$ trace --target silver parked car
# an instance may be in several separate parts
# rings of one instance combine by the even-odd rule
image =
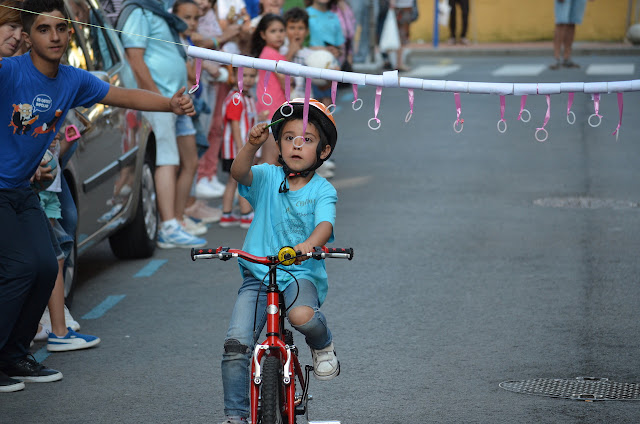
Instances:
[[[152,129],[139,112],[100,104],[87,108],[80,108],[69,112],[66,124],[75,124],[82,135],[74,155],[64,170],[63,175],[69,185],[78,209],[78,225],[75,248],[68,261],[65,279],[65,296],[69,297],[76,279],[77,255],[108,237],[112,252],[119,258],[138,258],[152,256],[156,246],[158,219],[154,181],[155,143]],[[64,62],[89,71],[100,78],[116,86],[137,87],[118,36],[95,0],[67,0],[66,4],[74,21],[71,40]]]

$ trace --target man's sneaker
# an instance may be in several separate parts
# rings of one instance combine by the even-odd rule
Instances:
[[[331,170],[335,170],[336,166],[334,161],[330,159],[326,160],[325,160],[322,165],[323,166],[327,169]]]
[[[15,379],[11,378],[2,372],[0,372],[0,392],[13,392],[25,389],[25,385],[22,381]]]
[[[61,372],[46,367],[35,360],[32,355],[28,355],[11,364],[0,367],[0,371],[4,373],[9,377],[27,382],[52,382],[61,380],[63,376]]]
[[[320,380],[329,380],[339,375],[340,371],[340,365],[335,353],[334,346],[332,342],[330,345],[322,349],[311,349],[313,362],[314,376]]]
[[[244,229],[248,229],[250,226],[253,220],[254,214],[252,211],[251,213],[247,214],[241,216],[240,221],[240,227]]]
[[[77,331],[80,330],[80,325],[71,315],[66,305],[64,307],[65,321],[65,325],[66,327],[70,327],[73,331]]]
[[[195,236],[206,234],[208,230],[206,226],[201,222],[197,222],[188,216],[184,215],[181,223],[183,230],[192,235]]]
[[[96,345],[100,343],[100,338],[94,336],[77,333],[70,328],[68,328],[68,333],[63,337],[56,336],[53,332],[49,333],[47,346],[47,350],[53,352],[71,351],[88,348]]]
[[[161,248],[193,248],[204,247],[207,242],[205,239],[194,236],[186,232],[180,227],[169,229],[160,229],[158,232],[157,246]]]
[[[240,225],[240,217],[237,216],[232,214],[223,214],[221,218],[220,217],[219,225],[222,227],[227,227],[236,226]]]
[[[318,169],[317,167],[316,173],[320,176],[326,179],[332,178],[334,176],[334,172],[332,170],[325,166],[325,162]]]
[[[222,215],[222,210],[219,208],[215,208],[208,206],[203,200],[197,199],[192,205],[185,209],[185,215],[195,219],[199,220],[204,223],[214,223],[219,221]]]
[[[205,199],[221,197],[224,192],[224,186],[217,181],[217,179],[214,181],[218,184],[213,183],[213,181],[205,177],[200,179],[196,184],[195,189],[195,196],[198,198],[203,198]]]

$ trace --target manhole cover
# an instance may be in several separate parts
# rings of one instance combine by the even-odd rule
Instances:
[[[507,381],[500,383],[500,387],[506,390],[519,393],[552,397],[586,401],[617,400],[640,400],[640,384],[634,383],[623,383],[610,381],[606,378],[586,377],[577,377],[573,379],[535,379],[516,381]]]

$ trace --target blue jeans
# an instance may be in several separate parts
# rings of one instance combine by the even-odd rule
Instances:
[[[374,35],[370,35],[370,25],[371,19],[376,20],[378,15],[378,0],[373,1],[369,0],[347,0],[352,9],[356,22],[357,26],[360,30],[360,34],[357,51],[355,49],[353,59],[354,63],[365,63],[369,58],[370,48],[369,37]]]
[[[251,361],[254,346],[266,322],[266,303],[267,299],[266,286],[245,270],[244,280],[235,303],[225,340],[222,364],[222,374],[225,412],[226,416],[235,416],[248,417],[250,412],[249,406]],[[284,291],[285,306],[290,307],[291,302],[295,300],[294,306],[309,306],[315,311],[313,318],[308,322],[300,326],[292,326],[306,337],[306,342],[311,348],[321,349],[329,345],[332,341],[332,336],[324,316],[319,310],[317,291],[312,282],[299,278],[299,287],[293,282]],[[254,331],[254,316],[257,312]]]

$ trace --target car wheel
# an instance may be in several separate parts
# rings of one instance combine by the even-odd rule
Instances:
[[[158,215],[154,177],[154,168],[150,157],[147,154],[142,168],[140,190],[136,214],[133,220],[123,228],[109,238],[110,246],[115,256],[121,259],[130,259],[150,257],[154,253],[156,245],[158,222]]]

